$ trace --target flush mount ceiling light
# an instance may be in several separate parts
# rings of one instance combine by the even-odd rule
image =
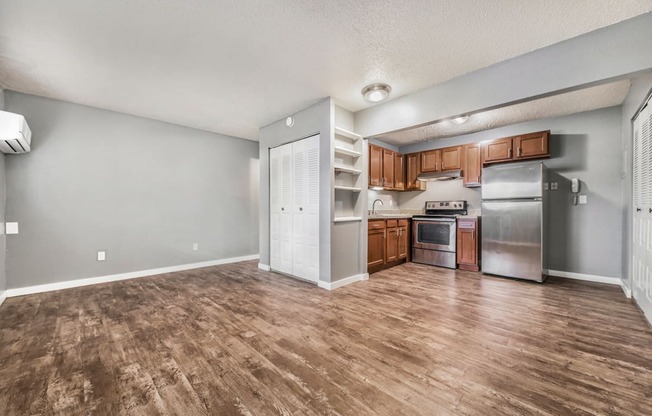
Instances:
[[[469,117],[468,115],[464,115],[462,116],[461,116],[451,119],[452,122],[459,125],[459,124],[463,124],[465,122],[469,119]]]
[[[363,88],[361,92],[365,99],[370,102],[379,102],[385,100],[389,95],[391,88],[388,84],[376,83],[367,86]]]

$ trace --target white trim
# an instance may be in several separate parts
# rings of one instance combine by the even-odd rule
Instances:
[[[7,297],[7,291],[3,291],[1,292],[0,293],[0,305],[2,305],[2,304]]]
[[[331,283],[327,282],[319,281],[317,285],[321,288],[329,290],[333,290],[352,283],[360,281],[368,280],[369,278],[368,272],[364,274],[360,274],[351,276]]]
[[[625,295],[628,299],[632,297],[632,292],[630,288],[626,285],[624,280],[622,278],[620,284],[620,285]]]
[[[258,263],[258,268],[265,271],[271,271],[271,269],[270,265],[267,265],[262,263]]]
[[[610,277],[578,273],[562,271],[550,270],[547,273],[551,276],[574,279],[607,284],[617,285],[621,286],[622,282],[621,278],[615,277]]]
[[[12,297],[58,290],[77,287],[117,281],[167,273],[194,269],[226,264],[258,259],[259,254],[250,255],[223,259],[194,263],[146,270],[96,277],[72,280],[54,283],[11,289],[6,290],[6,297]]]

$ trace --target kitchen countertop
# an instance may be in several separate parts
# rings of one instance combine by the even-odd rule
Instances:
[[[411,219],[413,215],[414,214],[375,214],[371,215],[371,213],[368,217],[368,220],[377,220],[398,219]]]

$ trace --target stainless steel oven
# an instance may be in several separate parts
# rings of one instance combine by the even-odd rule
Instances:
[[[425,207],[425,215],[413,216],[413,222],[412,261],[414,262],[451,268],[456,268],[457,215],[466,214],[467,201],[428,201]]]

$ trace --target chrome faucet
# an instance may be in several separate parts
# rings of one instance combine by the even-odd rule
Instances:
[[[380,199],[376,199],[372,204],[372,213],[370,214],[374,215],[375,213],[375,204],[378,202],[380,202],[380,205],[384,205],[382,200]]]

